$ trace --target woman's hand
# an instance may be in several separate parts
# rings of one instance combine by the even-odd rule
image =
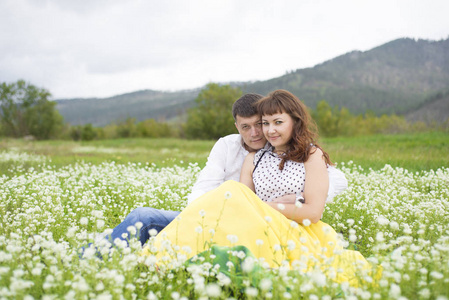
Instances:
[[[296,195],[294,194],[287,194],[280,197],[274,199],[273,202],[277,203],[288,204],[294,204],[296,201]]]

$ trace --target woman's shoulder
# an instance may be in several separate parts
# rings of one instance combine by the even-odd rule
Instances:
[[[309,147],[309,156],[306,162],[305,161],[305,165],[312,165],[318,163],[320,163],[324,161],[324,154],[323,150],[318,147],[314,145],[311,145],[310,149]]]
[[[322,155],[323,153],[322,149],[313,144],[310,144],[309,149],[308,148],[310,156],[315,155]]]
[[[255,156],[257,152],[249,152],[246,157],[245,159],[253,159]]]
[[[244,160],[244,164],[250,162],[252,163],[254,160],[254,159],[256,152],[249,152],[246,156]]]

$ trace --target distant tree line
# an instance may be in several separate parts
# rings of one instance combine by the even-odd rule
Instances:
[[[38,88],[21,80],[14,83],[9,84],[5,83],[0,83],[0,136],[19,138],[42,139],[67,139],[88,141],[96,139],[172,137],[194,139],[215,139],[236,132],[231,111],[232,105],[242,94],[242,90],[230,86],[213,83],[208,84],[199,94],[195,100],[195,106],[187,110],[187,120],[182,123],[157,122],[154,118],[138,122],[135,118],[130,118],[102,127],[95,127],[90,124],[74,126],[64,123],[63,118],[55,107],[56,103],[49,100],[50,93],[44,89]],[[316,109],[309,111],[317,124],[321,135],[326,137],[368,135],[381,133],[388,134],[435,130],[442,130],[449,131],[449,119],[443,124],[428,125],[422,122],[409,123],[402,116],[392,115],[377,116],[372,112],[358,115],[354,115],[345,107],[332,107],[323,99],[317,104]]]
[[[135,118],[126,118],[128,119],[102,127],[94,127],[90,124],[82,125],[70,126],[69,133],[70,138],[76,141],[81,140],[105,139],[126,138],[148,138],[171,137],[179,137],[179,129],[174,125],[163,122],[158,122],[153,119],[149,119],[139,122],[137,122]]]
[[[0,83],[0,135],[18,138],[21,137],[32,137],[38,139],[47,139],[56,137],[63,125],[63,118],[55,108],[56,102],[49,101],[50,93],[44,89],[38,88],[21,80],[10,84],[4,83]]]

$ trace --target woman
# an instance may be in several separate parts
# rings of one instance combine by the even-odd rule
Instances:
[[[184,256],[189,258],[216,245],[225,246],[243,245],[254,255],[269,266],[274,268],[287,264],[291,267],[305,272],[317,268],[338,282],[347,281],[354,283],[357,270],[369,270],[370,266],[359,252],[344,250],[335,231],[328,225],[320,221],[324,208],[328,187],[328,179],[327,166],[331,164],[329,157],[316,143],[313,131],[313,123],[304,104],[290,92],[283,90],[278,90],[259,100],[257,104],[262,120],[264,134],[269,143],[256,153],[250,153],[245,159],[240,179],[241,183],[229,181],[190,204],[177,218],[150,242],[148,254],[152,254],[171,262],[170,258]]]
[[[331,163],[328,155],[315,143],[314,124],[310,119],[306,106],[289,91],[279,90],[273,92],[258,102],[258,110],[262,115],[263,132],[271,147],[255,153],[248,154],[243,165],[240,181],[249,187],[264,201],[274,208],[279,209],[278,203],[283,203],[285,208],[280,211],[289,219],[301,223],[306,219],[316,224],[321,218],[324,209],[329,183],[327,168]],[[302,200],[302,192],[306,200],[299,210],[294,203]],[[256,170],[254,162],[258,165]]]

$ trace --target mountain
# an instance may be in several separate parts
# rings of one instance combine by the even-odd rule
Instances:
[[[424,102],[416,109],[406,113],[405,118],[409,121],[413,122],[417,121],[421,121],[425,123],[430,124],[434,122],[441,123],[448,122],[449,118],[449,88],[446,91],[438,93],[430,97]]]
[[[188,107],[193,106],[194,100],[199,93],[200,89],[190,90],[172,92],[163,92],[150,90],[146,90],[129,93],[108,98],[84,98],[61,100],[56,100],[57,104],[57,108],[66,121],[73,125],[87,124],[90,123],[95,126],[102,126],[119,121],[123,121],[129,117],[135,118],[140,121],[151,118],[162,121],[173,119],[184,113]]]
[[[387,113],[404,113],[414,107],[418,107],[427,97],[449,86],[449,39],[441,41],[431,41],[407,39],[403,38],[393,41],[365,52],[355,51],[340,56],[311,68],[297,70],[292,73],[266,81],[250,84],[244,87],[244,91],[255,90],[263,94],[278,88],[287,89],[296,95],[313,109],[319,101],[324,99],[332,106],[337,105],[347,107],[352,113],[363,113],[370,109],[378,114]]]
[[[422,112],[422,105],[433,96],[446,91],[449,86],[449,39],[436,41],[402,38],[390,42],[367,51],[353,51],[317,65],[312,68],[299,69],[279,77],[264,81],[234,83],[230,85],[238,86],[245,92],[264,94],[276,89],[286,89],[295,94],[310,107],[314,108],[319,101],[324,99],[332,106],[346,106],[352,113],[359,114],[370,110],[378,114],[388,113],[409,114],[416,110]],[[57,107],[68,123],[75,124],[84,124],[89,123],[100,126],[130,117],[140,120],[151,118],[167,120],[183,114],[187,108],[192,106],[201,88],[191,90],[174,92],[142,91],[101,99],[85,99],[57,100]],[[441,112],[449,117],[449,110]]]

